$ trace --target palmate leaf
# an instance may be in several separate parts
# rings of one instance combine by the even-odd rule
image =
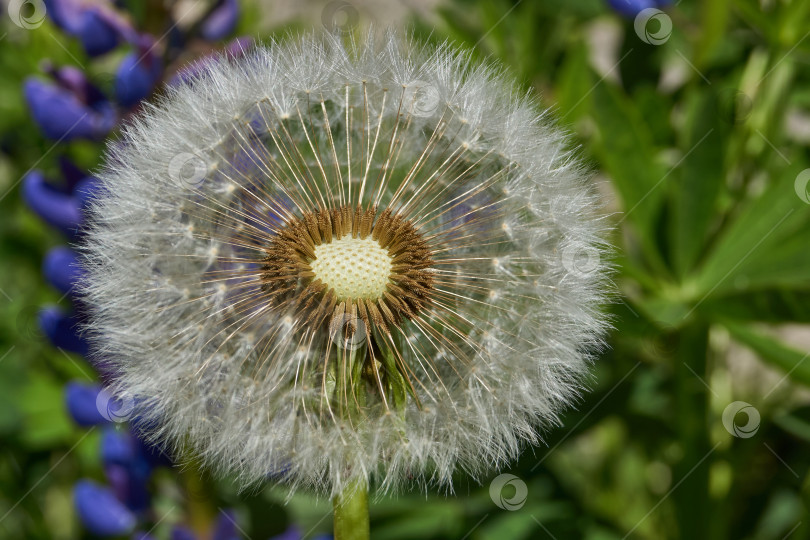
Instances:
[[[720,297],[707,299],[700,307],[701,314],[709,320],[730,320],[743,322],[752,321],[776,323],[789,322],[810,323],[810,291],[803,291],[787,289],[768,290],[747,292]]]
[[[560,121],[564,124],[571,124],[588,112],[587,106],[591,103],[588,98],[595,80],[588,62],[587,49],[584,44],[579,44],[569,51],[564,60],[558,75],[555,100],[558,108]]]
[[[733,4],[737,15],[753,28],[755,28],[770,41],[776,41],[778,30],[778,25],[773,17],[763,17],[761,5],[758,0],[734,0]]]
[[[794,409],[787,413],[774,417],[774,423],[787,432],[806,443],[810,443],[810,407],[805,405]]]
[[[694,62],[699,68],[703,66],[713,51],[722,41],[731,12],[730,5],[732,0],[706,0],[700,3],[702,28],[694,56]]]
[[[791,167],[772,180],[762,195],[746,204],[717,242],[710,256],[700,270],[694,282],[695,291],[701,299],[714,295],[722,295],[735,292],[782,287],[794,287],[806,290],[810,284],[810,207],[796,192],[794,185],[802,167]]]
[[[656,153],[649,128],[638,110],[620,88],[604,81],[595,86],[591,94],[593,115],[600,133],[599,141],[595,145],[595,152],[602,167],[610,177],[622,200],[624,213],[621,220],[634,223],[645,253],[654,260],[660,257],[656,239],[656,221],[661,209],[662,198],[664,194],[663,185],[668,175],[660,163],[655,158]]]
[[[695,96],[690,106],[687,131],[682,147],[684,152],[679,169],[673,176],[671,195],[672,215],[670,227],[671,260],[678,274],[683,275],[692,268],[704,248],[709,230],[716,213],[716,203],[725,183],[725,173],[724,160],[728,129],[720,114],[719,100],[711,91],[705,91]]]
[[[749,325],[728,321],[723,323],[734,339],[752,350],[764,361],[784,371],[794,381],[806,385],[810,385],[810,352],[803,352],[787,345],[777,339],[766,335],[756,330]]]

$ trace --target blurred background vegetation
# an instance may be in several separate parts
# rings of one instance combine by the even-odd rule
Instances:
[[[810,390],[810,190],[810,3],[805,0],[681,0],[643,18],[623,15],[603,0],[433,0],[342,2],[245,0],[237,34],[264,38],[333,25],[405,26],[426,42],[450,40],[481,58],[502,63],[557,116],[592,169],[613,223],[619,296],[611,307],[614,327],[582,401],[563,417],[563,426],[546,434],[545,445],[527,449],[519,462],[476,483],[460,475],[454,495],[409,493],[378,499],[372,506],[372,538],[430,538],[511,539],[530,538],[641,539],[698,538],[769,539],[810,537]],[[39,272],[46,251],[66,241],[25,208],[18,189],[22,176],[34,167],[55,173],[60,154],[92,171],[103,145],[78,141],[55,148],[36,129],[22,95],[21,83],[48,58],[58,65],[80,65],[105,90],[116,56],[91,62],[76,43],[48,23],[27,31],[0,13],[0,393],[0,538],[66,539],[87,537],[72,508],[72,488],[78,477],[103,477],[98,449],[100,433],[76,426],[65,412],[63,385],[70,380],[94,380],[94,372],[81,357],[53,348],[37,329],[38,308],[61,300]],[[284,489],[273,487],[238,495],[226,480],[204,487],[221,504],[235,509],[246,538],[268,538],[296,522],[306,537],[331,530],[331,503],[297,494],[286,506]],[[183,518],[196,497],[174,483],[175,473],[165,469],[153,480],[158,537],[166,537],[166,525]],[[516,492],[490,493],[490,481],[503,471],[526,483],[528,498],[519,509],[500,509]],[[132,2],[133,17],[148,18],[149,3]]]

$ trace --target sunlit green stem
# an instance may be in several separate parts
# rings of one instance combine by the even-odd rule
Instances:
[[[709,352],[708,326],[696,320],[670,336],[676,351],[673,359],[676,378],[675,424],[682,450],[682,458],[674,465],[674,477],[678,479],[678,489],[673,491],[672,499],[675,507],[680,537],[698,540],[716,537],[710,533],[712,510],[709,498],[709,472],[711,468],[711,451],[707,423],[708,419],[707,362]]]
[[[217,515],[216,503],[213,497],[214,488],[210,480],[199,466],[190,466],[180,473],[186,497],[186,509],[188,525],[201,537],[205,537],[211,530]]]
[[[358,480],[346,484],[341,493],[334,497],[333,501],[334,515],[334,540],[368,540],[370,534],[368,496],[368,489],[365,482]],[[360,409],[365,405],[366,392],[365,383],[361,375],[366,347],[361,348],[363,353],[359,355],[356,347],[348,347],[344,347],[341,352],[347,356],[348,373],[344,372],[338,373],[336,383],[338,394],[339,412],[341,417],[350,421],[361,421]]]
[[[370,535],[369,520],[368,491],[366,485],[359,482],[348,484],[341,493],[333,499],[334,517],[334,540],[368,540]]]

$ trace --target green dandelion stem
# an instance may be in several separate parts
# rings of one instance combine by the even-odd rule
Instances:
[[[346,486],[341,493],[333,498],[334,518],[334,540],[368,540],[370,535],[368,495],[367,486],[361,482],[355,482]]]

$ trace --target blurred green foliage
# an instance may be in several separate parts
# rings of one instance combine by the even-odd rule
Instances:
[[[808,470],[810,466],[810,364],[806,348],[810,307],[810,195],[800,173],[810,167],[810,30],[810,4],[804,0],[684,0],[666,11],[673,29],[659,45],[648,44],[629,21],[620,19],[600,0],[455,0],[442,3],[432,17],[410,21],[416,35],[427,41],[451,40],[505,66],[555,114],[594,171],[615,228],[617,301],[611,306],[614,328],[580,405],[563,418],[563,426],[546,434],[545,446],[530,448],[508,471],[528,486],[528,497],[523,507],[512,512],[498,507],[489,494],[490,477],[472,481],[460,475],[454,494],[410,494],[380,498],[372,507],[372,537],[389,539],[424,538],[521,539],[801,538],[810,536]],[[55,172],[55,156],[63,151],[90,169],[96,163],[99,147],[80,143],[56,150],[36,132],[21,97],[20,82],[46,57],[61,65],[86,61],[78,47],[48,25],[26,32],[3,20],[4,37],[0,41],[0,216],[0,538],[75,538],[81,536],[70,502],[70,486],[80,476],[101,476],[96,433],[73,426],[63,410],[62,385],[69,379],[94,377],[83,361],[48,347],[35,328],[36,306],[60,300],[39,278],[40,260],[48,248],[62,241],[20,204],[18,181],[32,166]],[[218,487],[220,501],[238,509],[251,539],[278,533],[292,520],[311,532],[328,531],[330,504],[301,495],[284,507],[285,494],[279,487],[240,496],[224,481]],[[723,422],[723,412],[735,401],[749,402],[761,417],[753,437],[734,436]],[[266,36],[286,28],[258,28],[260,17],[247,17],[242,30]],[[159,478],[158,505],[170,512],[172,495]],[[294,29],[309,28],[296,19]],[[735,425],[747,422],[742,412]]]

